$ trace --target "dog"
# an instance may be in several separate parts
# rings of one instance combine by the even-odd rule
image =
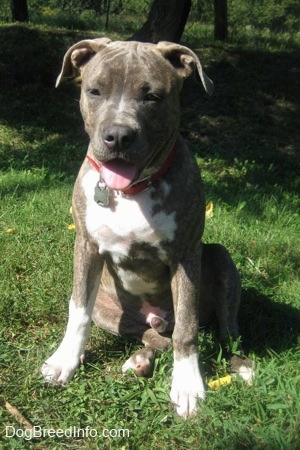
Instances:
[[[220,335],[222,339],[229,333],[235,337],[239,334],[236,319],[239,294],[228,294],[216,285],[222,284],[223,259],[227,261],[227,288],[231,289],[231,278],[236,278],[234,266],[226,250],[222,246],[212,247],[201,244],[205,218],[205,196],[198,166],[192,152],[179,134],[180,108],[179,95],[184,79],[195,73],[199,76],[205,90],[211,96],[214,84],[205,73],[197,56],[187,47],[168,42],[154,44],[135,42],[114,42],[107,38],[79,41],[66,52],[56,86],[64,79],[78,79],[81,83],[80,107],[86,130],[90,140],[87,155],[80,169],[74,188],[72,205],[76,231],[74,258],[73,290],[69,305],[69,316],[65,335],[59,347],[42,366],[42,374],[46,380],[63,384],[70,380],[79,364],[83,362],[85,345],[88,337],[92,318],[101,327],[116,334],[126,334],[136,338],[145,344],[145,348],[132,356],[123,366],[123,371],[133,368],[138,374],[150,373],[155,349],[164,350],[171,342],[171,333],[174,358],[170,397],[179,416],[188,417],[196,413],[198,401],[205,398],[205,386],[198,365],[198,338],[199,324],[209,319],[214,308],[220,323]],[[201,258],[205,261],[201,270]]]

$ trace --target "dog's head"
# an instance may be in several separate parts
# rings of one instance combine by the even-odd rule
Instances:
[[[116,189],[125,188],[135,180],[149,175],[158,170],[165,160],[177,137],[180,116],[179,93],[184,79],[197,70],[207,94],[213,94],[213,83],[206,75],[197,56],[186,47],[168,42],[161,42],[156,45],[131,41],[125,42],[114,42],[105,37],[92,40],[84,40],[72,46],[67,52],[64,58],[62,70],[57,80],[57,87],[63,78],[78,78],[81,82],[81,110],[87,132],[90,138],[90,147],[89,152],[99,163],[102,168],[102,175],[109,188]]]

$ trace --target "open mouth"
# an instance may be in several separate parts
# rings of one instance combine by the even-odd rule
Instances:
[[[100,171],[103,180],[108,188],[116,190],[123,190],[129,187],[134,180],[137,176],[138,172],[138,167],[133,163],[129,163],[119,158],[116,158],[106,162],[102,162]]]

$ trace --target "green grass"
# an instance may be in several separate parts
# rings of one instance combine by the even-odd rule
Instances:
[[[206,222],[205,241],[222,243],[228,247],[242,275],[243,288],[240,320],[243,345],[256,364],[256,377],[252,388],[237,380],[217,390],[210,390],[196,418],[185,422],[176,417],[168,400],[173,359],[171,353],[162,354],[157,361],[153,379],[140,379],[120,373],[122,364],[135,347],[134,343],[114,337],[94,328],[89,341],[86,364],[80,368],[71,382],[65,388],[52,388],[44,384],[39,373],[42,362],[58,345],[65,327],[72,280],[72,255],[75,232],[67,227],[73,222],[69,212],[73,182],[88,145],[79,112],[77,89],[65,85],[56,91],[53,87],[65,49],[72,43],[87,36],[87,32],[34,26],[2,25],[0,29],[1,60],[0,65],[0,249],[2,257],[0,268],[1,287],[0,324],[0,447],[7,449],[47,448],[179,449],[298,449],[300,445],[300,358],[299,205],[299,50],[287,48],[286,42],[269,52],[265,46],[242,48],[241,44],[203,45],[186,33],[185,41],[199,50],[204,68],[215,82],[215,95],[207,100],[199,86],[189,81],[184,89],[181,132],[190,142],[198,158],[206,188],[207,200],[214,203],[214,216]],[[26,439],[21,437],[5,438],[5,425],[21,428],[4,406],[6,401],[19,409],[31,423],[44,429],[93,428],[99,437]],[[227,373],[213,329],[199,335],[202,370],[206,380]],[[101,436],[106,429],[129,430],[129,436],[111,437]]]

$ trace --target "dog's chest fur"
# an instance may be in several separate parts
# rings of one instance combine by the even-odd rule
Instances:
[[[116,275],[122,287],[130,294],[140,296],[154,295],[162,288],[161,284],[166,275],[166,265],[167,259],[166,244],[170,244],[174,240],[176,229],[176,212],[165,212],[163,206],[172,189],[166,181],[160,181],[159,186],[159,195],[154,195],[154,187],[130,197],[114,191],[110,193],[110,203],[108,207],[99,206],[94,199],[94,190],[100,176],[95,170],[91,169],[86,172],[82,180],[82,185],[86,201],[86,228],[93,240],[97,242],[100,255],[104,256],[111,272]]]

